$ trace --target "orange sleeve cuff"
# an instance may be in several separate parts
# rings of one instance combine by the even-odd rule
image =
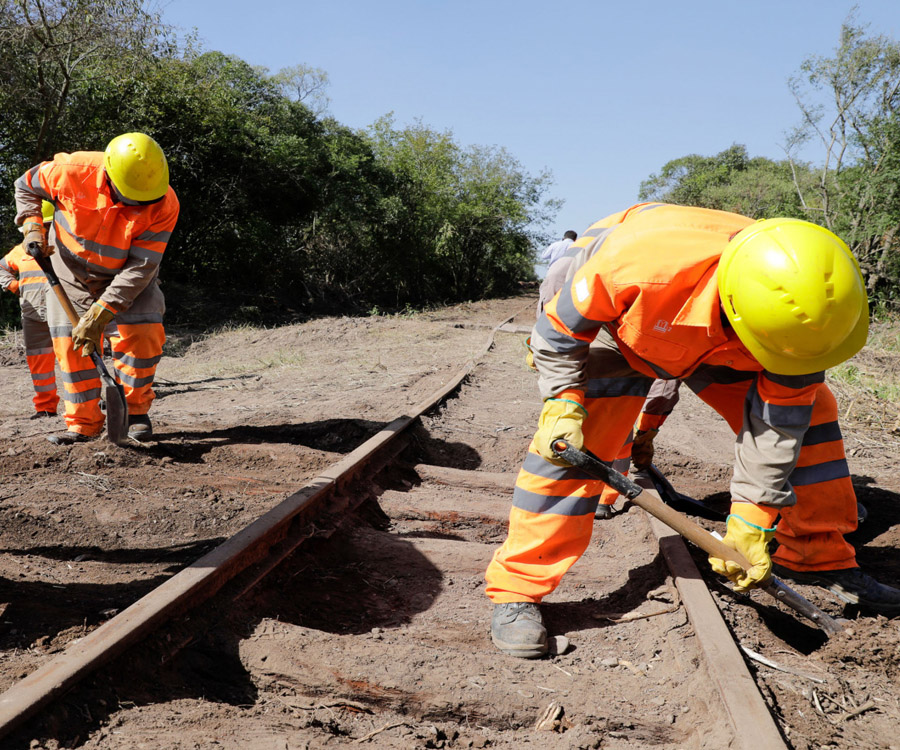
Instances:
[[[10,282],[7,288],[11,292],[15,294],[19,291],[20,284],[18,280],[14,279],[14,280]]]
[[[552,398],[557,399],[561,399],[575,402],[584,408],[584,391],[573,389],[567,389],[553,395]]]
[[[749,523],[768,529],[774,527],[781,510],[776,507],[744,502],[733,502],[731,505],[730,513],[739,516]]]
[[[639,416],[636,425],[636,429],[645,432],[652,430],[659,430],[667,416],[659,415],[646,414],[642,412]]]

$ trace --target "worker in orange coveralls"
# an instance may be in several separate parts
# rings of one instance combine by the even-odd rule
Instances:
[[[653,381],[634,427],[612,464],[612,468],[627,476],[632,463],[636,471],[643,471],[649,468],[655,455],[654,440],[660,429],[679,401],[680,380],[659,378]],[[549,270],[540,288],[539,316],[545,306],[603,244],[588,241],[584,247],[579,243],[571,247]],[[598,520],[611,519],[613,506],[618,498],[618,494],[611,486],[603,485],[595,515]],[[867,518],[867,510],[861,503],[857,503],[857,517],[860,524]],[[615,215],[592,226],[596,231],[607,221],[616,219]],[[529,352],[527,362],[533,367],[533,355]]]
[[[123,383],[129,414],[129,437],[142,442],[152,438],[152,426],[148,414],[154,396],[152,385],[165,339],[163,324],[164,298],[158,283],[159,266],[178,217],[179,203],[169,183],[168,165],[161,147],[150,137],[141,133],[129,133],[115,137],[103,152],[60,153],[27,171],[15,182],[16,222],[23,226],[26,249],[52,255],[52,266],[81,319],[73,329],[55,295],[47,296],[47,314],[64,385],[66,432],[48,437],[54,444],[65,445],[90,439],[102,433],[104,416],[100,406],[101,382],[89,355],[102,349],[104,331],[109,335],[118,379]],[[55,216],[48,236],[40,220],[42,199],[55,205]]]
[[[52,339],[46,317],[45,297],[48,287],[46,277],[35,260],[25,251],[24,243],[16,246],[0,260],[0,288],[17,295],[19,299],[26,358],[35,394],[32,399],[35,411],[30,419],[55,417],[59,400],[55,377],[55,362]],[[45,224],[52,222],[53,205],[45,201],[42,205],[42,217]]]
[[[726,524],[725,543],[742,553],[752,565],[746,573],[733,563],[711,558],[712,568],[745,590],[765,582],[774,571],[785,578],[826,587],[845,600],[886,615],[900,614],[900,590],[879,583],[858,568],[854,549],[843,537],[857,526],[856,502],[838,424],[836,400],[824,382],[824,371],[850,358],[865,345],[868,329],[867,295],[859,267],[846,245],[827,229],[797,219],[754,220],[727,212],[653,203],[636,205],[594,224],[578,243],[602,245],[549,303],[532,332],[531,345],[544,404],[537,429],[516,482],[507,538],[486,569],[487,594],[494,603],[491,631],[494,644],[503,652],[528,659],[547,652],[547,636],[539,606],[588,546],[601,483],[561,461],[551,447],[561,437],[609,462],[615,458],[634,423],[654,378],[680,379],[725,419],[736,435],[731,511]],[[773,557],[767,548],[773,536],[780,543]]]

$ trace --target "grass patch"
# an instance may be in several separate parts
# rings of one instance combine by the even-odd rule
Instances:
[[[873,321],[866,346],[852,359],[828,370],[828,382],[838,400],[842,422],[848,425],[889,432],[900,433],[900,319]]]

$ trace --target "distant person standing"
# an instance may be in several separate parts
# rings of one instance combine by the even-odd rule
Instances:
[[[540,315],[545,305],[561,287],[571,266],[574,255],[580,248],[570,251],[572,244],[577,238],[576,232],[570,230],[565,232],[563,239],[550,244],[542,253],[541,260],[546,260],[548,264],[548,271],[540,287],[537,314]],[[556,263],[564,258],[566,263]]]
[[[540,257],[541,261],[546,261],[549,266],[564,255],[571,245],[577,238],[577,233],[571,230],[567,230],[562,239],[552,243],[543,251]]]

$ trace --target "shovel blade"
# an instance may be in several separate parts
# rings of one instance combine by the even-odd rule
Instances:
[[[106,385],[104,393],[106,404],[107,436],[109,441],[115,444],[120,444],[127,438],[128,428],[128,410],[123,387],[119,384]]]

